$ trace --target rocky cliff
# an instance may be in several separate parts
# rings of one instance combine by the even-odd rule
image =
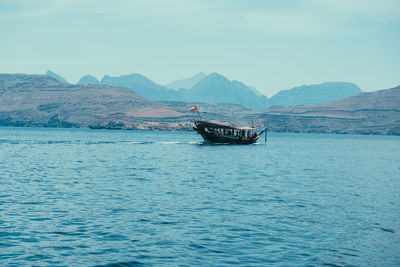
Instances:
[[[271,107],[265,114],[266,122],[273,129],[279,131],[302,132],[346,133],[361,134],[387,134],[396,135],[400,134],[400,86],[394,88],[367,93],[361,93],[354,96],[325,104],[304,106],[284,107]]]
[[[0,74],[0,126],[75,127],[84,127],[114,129],[148,129],[171,130],[190,130],[192,126],[192,120],[197,117],[197,113],[188,111],[193,105],[197,105],[203,119],[233,122],[237,125],[253,124],[261,127],[266,125],[270,131],[287,132],[345,133],[360,134],[381,134],[400,135],[400,87],[368,93],[362,93],[355,96],[324,104],[292,107],[273,107],[267,110],[259,111],[250,110],[240,105],[230,104],[208,104],[200,102],[191,103],[174,101],[163,102],[150,100],[139,95],[130,89],[106,85],[89,84],[85,85],[73,85],[60,82],[53,78],[45,75]]]
[[[51,77],[44,75],[0,74],[0,125],[7,126],[32,126],[55,127],[88,127],[91,125],[99,125],[110,122],[112,125],[114,118],[130,118],[130,122],[135,121],[136,117],[134,113],[144,108],[149,108],[162,109],[165,114],[180,115],[174,111],[169,110],[167,105],[151,101],[141,96],[129,89],[103,85],[75,85],[62,83]],[[140,115],[137,120],[141,121]]]

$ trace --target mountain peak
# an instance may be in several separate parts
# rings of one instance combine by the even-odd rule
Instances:
[[[210,74],[206,77],[210,79],[212,78],[213,79],[221,79],[228,80],[226,77],[218,73],[214,72]]]
[[[111,80],[117,80],[127,82],[137,82],[139,81],[144,82],[148,82],[155,83],[143,75],[138,73],[130,73],[132,74],[127,74],[118,76],[114,76],[106,75],[102,78],[101,83],[106,83],[110,81]]]
[[[86,75],[84,76],[79,80],[77,84],[79,85],[82,84],[98,84],[100,83],[94,76],[90,75]]]
[[[164,86],[170,89],[178,90],[181,89],[190,89],[197,83],[206,77],[206,74],[202,72],[199,72],[191,77],[184,79],[177,80],[166,85]]]
[[[50,70],[49,70],[44,74],[51,77],[55,79],[60,82],[65,83],[69,84],[67,83],[69,82],[64,79],[64,78]]]
[[[231,81],[222,75],[214,72],[210,74],[193,86],[187,95],[190,95],[191,101],[198,101],[215,104],[220,103],[239,104],[252,109],[261,109],[266,108],[267,99],[265,96],[256,94],[242,82],[236,81]]]
[[[100,83],[104,83],[104,81],[112,77],[107,74],[105,74],[101,80]]]

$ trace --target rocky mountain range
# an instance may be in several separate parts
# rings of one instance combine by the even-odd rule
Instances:
[[[204,119],[233,122],[239,125],[254,123],[259,126],[267,126],[270,131],[285,132],[351,133],[358,134],[383,134],[400,135],[400,87],[368,93],[363,93],[347,98],[325,104],[289,107],[279,106],[272,107],[267,110],[252,110],[236,104],[219,104],[193,103],[173,101],[155,101],[142,97],[131,89],[101,84],[74,85],[60,82],[49,76],[44,75],[0,74],[0,126],[75,127],[84,127],[114,129],[148,129],[171,130],[190,130],[192,126],[192,120],[196,114],[188,110],[194,105],[197,105]]]
[[[299,105],[321,104],[357,94],[361,92],[360,88],[355,84],[343,82],[333,82],[314,85],[306,85],[293,88],[289,90],[281,90],[269,100],[255,88],[235,80],[231,81],[222,75],[215,73],[207,75],[203,73],[199,73],[189,78],[175,81],[165,86],[160,85],[140,74],[134,73],[132,74],[112,77],[106,74],[99,82],[94,76],[86,75],[81,78],[77,84],[101,84],[129,88],[141,95],[151,100],[166,101],[202,102],[212,104],[238,104],[254,110],[262,110],[268,107],[278,105],[286,106]],[[47,74],[61,82],[67,82],[62,77],[48,70]]]
[[[339,133],[366,134],[379,134],[400,135],[400,85],[394,88],[365,93],[361,93],[354,96],[331,102],[317,105],[286,107],[279,106],[273,107],[267,110],[267,117],[270,125],[274,125],[276,131]],[[285,119],[284,124],[280,120]],[[284,125],[284,127],[279,126]]]
[[[108,75],[104,76],[101,81],[101,84],[113,86],[123,87],[131,89],[142,96],[152,100],[176,100],[175,98],[176,90],[169,89],[154,82],[149,79],[141,74],[134,73],[129,75],[124,75],[116,77],[112,77]]]
[[[92,124],[99,124],[104,120],[117,114],[133,114],[138,110],[144,108],[166,106],[151,101],[137,94],[130,89],[114,87],[103,85],[73,85],[60,82],[50,76],[38,75],[8,74],[0,74],[0,125],[7,126],[27,126],[50,127],[88,127]]]
[[[159,85],[142,75],[136,74],[125,75],[117,77],[111,77],[107,75],[101,80],[101,84],[130,88],[141,95],[152,100],[161,101],[174,101],[197,102],[202,102],[212,104],[239,104],[252,109],[262,109],[266,107],[267,99],[265,96],[257,96],[254,92],[241,82],[228,80],[227,78],[217,73],[213,73],[202,78],[189,89],[182,88],[178,90],[173,89],[169,89],[163,86]],[[195,82],[195,79],[190,79],[191,83]],[[181,79],[177,84],[183,84]],[[201,75],[194,78],[198,79],[201,78]],[[189,86],[187,79],[185,81],[187,86]]]
[[[361,90],[356,84],[347,82],[326,82],[326,83],[310,85],[305,85],[293,88],[289,90],[282,90],[270,98],[268,102],[268,106],[278,106],[276,105],[285,106],[308,105],[312,105],[325,103],[348,97],[361,93]]]

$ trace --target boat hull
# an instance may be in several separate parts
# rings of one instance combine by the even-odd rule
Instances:
[[[241,131],[237,128],[222,125],[218,124],[214,124],[209,122],[199,121],[194,121],[195,125],[194,129],[201,135],[204,140],[210,142],[214,143],[237,144],[242,144],[246,145],[255,143],[262,134],[264,130],[260,131],[258,134],[254,133],[255,134],[250,136],[242,135],[234,135],[233,133],[234,129],[236,132]],[[221,131],[215,131],[217,130],[210,131],[210,128],[217,128]],[[223,134],[228,131],[231,134]]]
[[[219,143],[238,144],[252,144],[256,142],[258,138],[246,139],[237,138],[233,137],[220,136],[216,134],[203,133],[201,134],[200,134],[205,141],[208,141],[214,143]]]

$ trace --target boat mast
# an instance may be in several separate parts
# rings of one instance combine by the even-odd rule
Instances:
[[[200,120],[201,118],[200,113],[199,112],[197,108],[196,107],[197,114],[199,117]]]

